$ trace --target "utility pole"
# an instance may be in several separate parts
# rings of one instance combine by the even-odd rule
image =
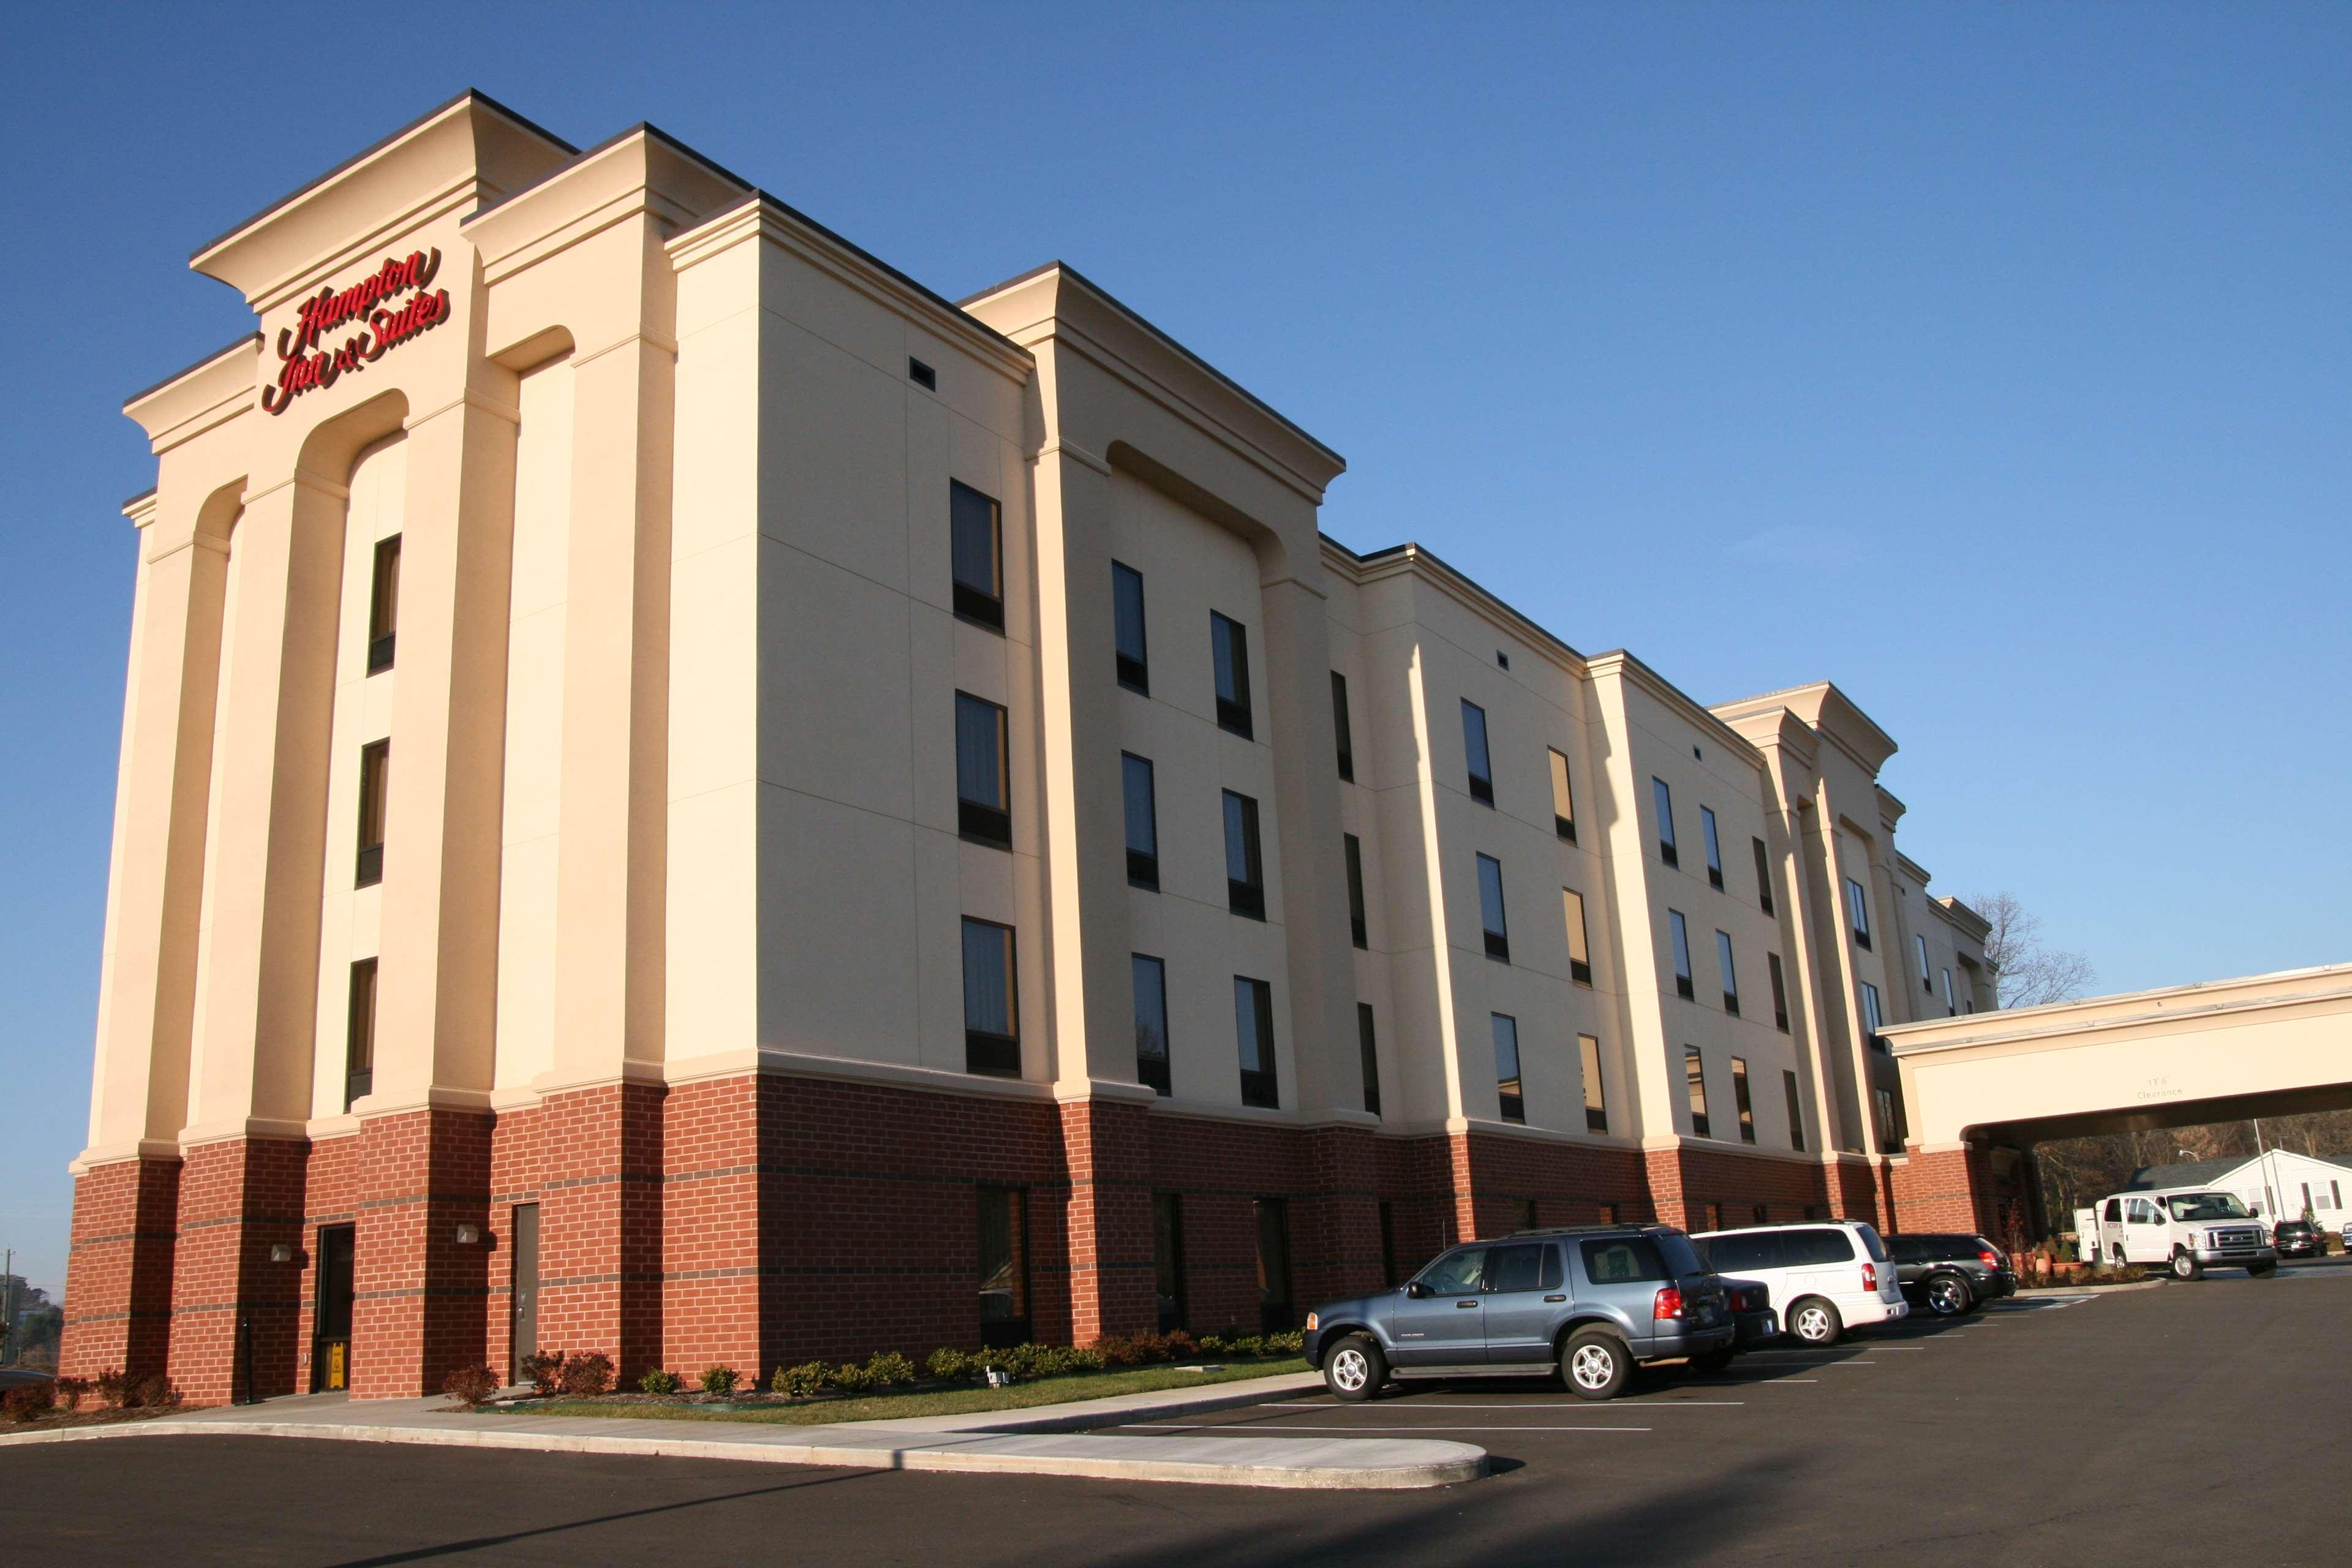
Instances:
[[[10,1352],[14,1318],[15,1277],[13,1270],[13,1247],[5,1250],[5,1263],[0,1263],[0,1365],[6,1365],[11,1359]]]

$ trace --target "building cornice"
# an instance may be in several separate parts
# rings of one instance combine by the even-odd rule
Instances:
[[[1627,650],[1618,649],[1591,657],[1586,662],[1594,679],[1615,677],[1639,689],[1712,735],[1742,761],[1761,773],[1767,765],[1762,752],[1730,724],[1680,690]]]
[[[1014,383],[1025,385],[1034,374],[1034,356],[1022,346],[775,199],[755,191],[740,205],[712,216],[665,242],[674,268],[681,273],[753,237],[779,247],[911,321],[961,347]]]
[[[1309,502],[1319,505],[1328,484],[1345,469],[1344,458],[1075,269],[1057,260],[960,302],[961,307],[1033,351],[1048,341],[1066,349],[1171,413]]]
[[[146,433],[152,451],[159,455],[236,418],[256,406],[258,363],[262,351],[262,335],[256,331],[125,400],[122,411]]]

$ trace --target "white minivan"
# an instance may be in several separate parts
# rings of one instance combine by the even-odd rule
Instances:
[[[1693,1237],[1711,1271],[1728,1279],[1759,1281],[1768,1287],[1771,1304],[1788,1331],[1810,1345],[1834,1344],[1849,1328],[1906,1318],[1909,1310],[1894,1267],[1874,1227],[1858,1221],[1822,1221],[1703,1233]]]

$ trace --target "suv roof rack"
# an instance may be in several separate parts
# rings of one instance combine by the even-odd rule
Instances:
[[[1671,1231],[1679,1228],[1656,1221],[1625,1221],[1613,1224],[1598,1224],[1582,1226],[1544,1226],[1515,1230],[1507,1234],[1511,1237],[1564,1237],[1633,1231]]]

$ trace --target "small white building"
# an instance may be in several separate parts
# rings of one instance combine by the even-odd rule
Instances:
[[[2352,1186],[2352,1161],[2273,1149],[2256,1156],[2238,1156],[2142,1168],[2135,1172],[2126,1190],[2155,1190],[2200,1186],[2234,1193],[2252,1214],[2263,1219],[2266,1229],[2280,1218],[2299,1218],[2307,1214],[2326,1231],[2339,1231],[2347,1219],[2346,1194]]]

